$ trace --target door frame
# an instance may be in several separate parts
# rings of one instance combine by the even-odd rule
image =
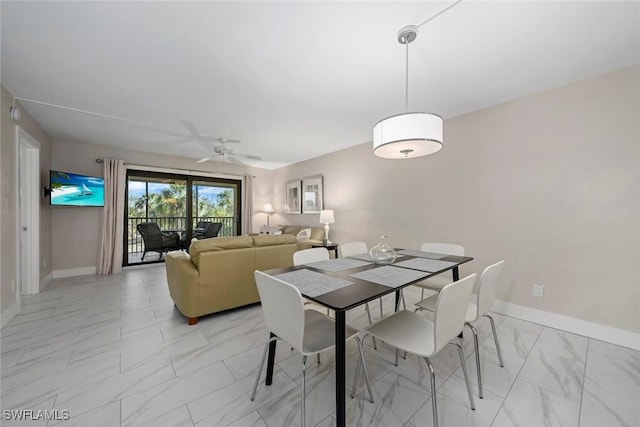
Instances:
[[[21,306],[21,295],[38,294],[40,290],[40,196],[41,192],[40,183],[40,143],[21,127],[16,124],[16,193],[17,197],[16,210],[16,230],[17,234],[16,245],[17,263],[16,267],[17,285],[16,293],[19,310]],[[26,231],[22,229],[26,226]]]

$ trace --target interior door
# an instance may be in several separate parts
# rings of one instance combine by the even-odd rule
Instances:
[[[40,198],[40,187],[39,176],[40,172],[39,143],[25,132],[19,128],[18,151],[18,224],[18,268],[19,276],[17,294],[21,295],[38,293],[40,285],[40,271],[39,267],[40,253],[39,242],[40,232],[39,228]]]

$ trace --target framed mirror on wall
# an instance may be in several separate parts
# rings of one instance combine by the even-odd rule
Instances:
[[[319,214],[323,209],[323,175],[316,175],[302,179],[302,214]]]
[[[294,180],[290,181],[286,184],[286,188],[285,195],[286,193],[285,204],[285,214],[301,214],[301,199],[301,180]]]

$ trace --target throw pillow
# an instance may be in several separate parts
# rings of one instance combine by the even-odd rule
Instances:
[[[260,229],[260,234],[274,234],[278,231],[280,227],[278,226],[270,226],[262,225]]]
[[[308,240],[310,238],[311,234],[311,230],[310,228],[306,228],[297,233],[296,237],[298,241],[304,240]]]
[[[279,230],[279,231],[274,232],[273,235],[282,235],[282,231]]]

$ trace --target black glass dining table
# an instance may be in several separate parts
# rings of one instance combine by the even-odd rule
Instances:
[[[450,271],[454,281],[459,279],[458,266],[474,259],[472,257],[430,253],[412,250],[396,249],[398,256],[392,265],[381,265],[372,263],[366,255],[349,258],[342,258],[299,266],[267,270],[263,272],[297,286],[304,298],[335,311],[335,366],[336,422],[337,426],[346,426],[346,344],[345,337],[346,311],[395,292],[395,308],[399,308],[401,289],[430,277]],[[272,384],[276,347],[275,339],[269,347],[266,381],[266,386]]]

